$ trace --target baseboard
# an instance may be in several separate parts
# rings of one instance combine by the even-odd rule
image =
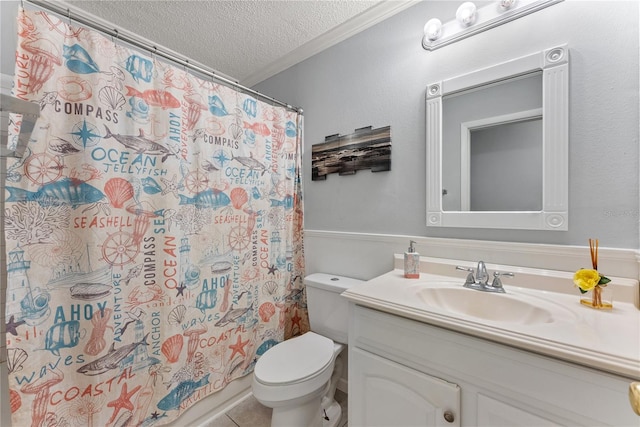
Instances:
[[[194,427],[210,427],[217,418],[226,416],[225,414],[252,396],[253,394],[250,389],[248,391],[226,406],[218,407],[214,413],[207,414],[199,418],[193,426]]]
[[[223,406],[218,407],[215,412],[204,415],[196,421],[193,427],[207,427],[211,426],[216,419],[223,416],[232,409],[240,404],[252,396],[251,390],[247,390],[246,392],[235,399],[228,404]]]
[[[337,385],[337,389],[345,393],[346,395],[348,392],[348,382],[346,378],[340,378],[338,381]]]

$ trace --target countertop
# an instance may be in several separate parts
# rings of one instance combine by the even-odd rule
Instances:
[[[598,310],[580,305],[580,295],[571,282],[569,273],[544,270],[521,269],[514,278],[506,278],[503,282],[507,295],[513,298],[523,295],[544,300],[547,305],[557,305],[561,314],[554,322],[533,324],[501,323],[457,314],[440,308],[428,307],[416,296],[416,289],[437,283],[462,287],[466,273],[461,271],[454,272],[456,262],[448,261],[436,266],[432,259],[422,259],[421,263],[429,264],[430,268],[424,268],[419,279],[404,279],[403,270],[398,268],[347,290],[341,295],[354,303],[407,318],[526,350],[637,380],[640,380],[640,312],[637,299],[638,287],[637,280],[611,278],[614,288],[614,305],[612,310]],[[549,288],[558,287],[558,283],[565,284],[560,292],[551,292]],[[452,275],[442,275],[443,271],[452,271]],[[497,304],[501,294],[495,294]],[[488,263],[489,273],[493,270]],[[617,300],[615,285],[619,294]]]

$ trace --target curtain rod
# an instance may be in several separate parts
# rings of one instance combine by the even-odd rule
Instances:
[[[114,28],[112,24],[85,11],[60,1],[54,2],[47,0],[22,0],[22,4],[26,3],[56,14],[63,18],[67,18],[89,28],[96,30],[113,38],[124,42],[134,47],[142,49],[150,53],[154,56],[158,56],[203,75],[216,80],[268,102],[276,104],[303,115],[303,108],[296,107],[256,91],[241,84],[237,81],[202,64],[189,58],[182,56],[166,47],[160,46],[134,33],[122,29]]]

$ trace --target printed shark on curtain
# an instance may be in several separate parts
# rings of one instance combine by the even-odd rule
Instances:
[[[20,10],[18,18],[19,42],[16,53],[14,96],[40,104],[41,114],[24,157],[8,161],[4,216],[8,266],[6,317],[10,402],[14,426],[144,426],[165,424],[176,419],[185,409],[252,370],[258,357],[277,342],[309,330],[302,280],[304,274],[301,185],[301,115],[268,104],[223,85],[200,79],[178,68],[122,46],[96,32],[72,25],[44,12]]]

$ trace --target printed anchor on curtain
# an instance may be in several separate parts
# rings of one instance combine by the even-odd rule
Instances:
[[[184,409],[251,371],[259,355],[285,338],[309,330],[302,281],[304,273],[300,176],[301,116],[231,89],[193,76],[184,71],[121,46],[91,30],[73,27],[44,12],[21,11],[18,17],[19,43],[16,53],[14,96],[40,103],[41,115],[24,157],[8,164],[4,212],[8,261],[7,340],[12,422],[19,426],[160,425],[176,419]]]

